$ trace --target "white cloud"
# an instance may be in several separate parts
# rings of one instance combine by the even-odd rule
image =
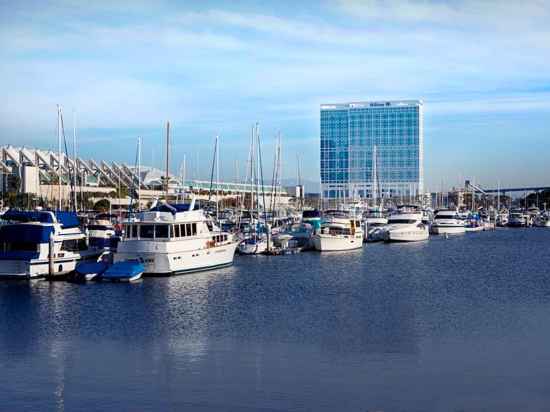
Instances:
[[[338,0],[339,7],[349,15],[370,20],[379,20],[397,22],[459,26],[476,25],[480,27],[493,29],[497,27],[513,31],[519,26],[523,27],[535,24],[546,25],[550,14],[550,6],[546,0],[532,0],[528,2],[521,2],[510,0],[461,0],[449,2],[426,0]]]

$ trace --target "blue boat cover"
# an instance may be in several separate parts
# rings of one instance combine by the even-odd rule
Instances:
[[[161,204],[149,210],[151,211],[168,212],[175,214],[178,212],[182,212],[189,211],[190,204]],[[199,205],[197,204],[196,203],[193,210],[197,210],[199,209]]]
[[[34,222],[49,223],[53,223],[52,215],[48,212],[44,211],[24,211],[11,209],[1,216],[3,220],[18,222]]]
[[[13,243],[49,243],[50,234],[54,232],[53,226],[30,225],[22,224],[11,224],[0,226],[0,242]]]
[[[53,223],[53,219],[50,211],[25,211],[10,209],[0,217],[4,220],[20,222],[30,222]],[[65,228],[79,227],[79,220],[77,215],[75,212],[65,211],[55,211],[54,213],[58,221],[64,229]]]
[[[116,262],[106,270],[103,275],[104,278],[113,279],[119,279],[130,278],[144,272],[145,269],[143,263],[133,260],[129,261]]]
[[[55,214],[58,221],[64,229],[65,228],[69,228],[78,227],[80,222],[79,221],[78,215],[74,212],[66,211],[56,211]]]
[[[101,261],[99,262],[79,262],[76,267],[76,272],[82,275],[93,274],[97,273],[99,275],[103,274],[108,267],[108,263]]]

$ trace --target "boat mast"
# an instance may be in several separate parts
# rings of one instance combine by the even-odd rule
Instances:
[[[500,211],[500,179],[497,183],[498,189],[497,194],[497,215]]]
[[[219,218],[219,137],[217,134],[216,139],[216,149],[215,156],[216,164],[216,220],[220,219]]]
[[[75,211],[78,211],[76,186],[77,180],[77,159],[76,136],[76,112],[73,108],[73,173],[73,199]]]
[[[372,178],[372,190],[373,206],[377,206],[378,200],[378,186],[377,165],[377,146],[375,145],[373,149],[372,170],[373,175]]]
[[[253,124],[252,129],[251,142],[250,165],[250,200],[251,198],[250,205],[250,214],[254,209],[254,205],[255,183],[255,168],[254,164],[255,154],[255,127]]]
[[[184,200],[185,192],[185,188],[186,170],[186,154],[184,154],[183,157],[183,163],[181,173],[182,194],[182,203]]]
[[[61,196],[61,173],[62,175],[61,166],[61,128],[60,123],[61,113],[61,109],[59,105],[57,105],[57,124],[58,146],[58,210],[61,210],[62,205]]]
[[[137,208],[139,212],[140,208],[141,190],[141,137],[138,137],[138,149],[137,174],[138,178],[137,199],[138,197],[137,204]]]
[[[166,165],[165,186],[165,197],[166,203],[168,203],[169,181],[169,157],[170,135],[170,123],[171,122],[167,121],[166,126]]]
[[[264,217],[264,223],[267,224],[266,209],[266,203],[264,183],[263,176],[263,168],[261,152],[261,145],[260,141],[259,124],[258,127],[257,137],[258,145],[258,167],[259,175],[258,173],[259,180],[259,184],[261,181],[262,201],[262,206]]]

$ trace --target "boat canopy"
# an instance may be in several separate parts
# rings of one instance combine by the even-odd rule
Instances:
[[[18,222],[30,222],[51,223],[55,223],[53,217],[52,212],[54,215],[63,228],[79,227],[79,220],[77,215],[75,212],[65,211],[23,211],[10,209],[0,217],[4,220]]]
[[[176,213],[181,212],[189,211],[190,209],[191,204],[160,204],[150,209],[150,211],[167,212],[169,212],[175,215]],[[195,203],[193,210],[198,210],[199,206]]]
[[[0,243],[27,243],[32,244],[45,243],[49,242],[50,234],[54,232],[54,228],[51,226],[27,225],[2,225],[0,228]]]

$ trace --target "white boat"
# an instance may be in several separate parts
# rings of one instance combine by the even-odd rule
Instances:
[[[363,215],[364,229],[364,240],[373,242],[383,240],[383,237],[381,235],[381,228],[387,225],[388,219],[380,208],[376,208],[370,210]]]
[[[307,250],[312,248],[312,238],[314,230],[311,224],[305,223],[297,223],[291,225],[288,229],[280,233],[273,237],[273,242],[277,247],[286,248],[299,248],[303,250]]]
[[[538,217],[540,216],[541,212],[539,208],[533,205],[527,209],[526,213],[530,218],[531,221],[533,221]]]
[[[525,213],[521,210],[517,209],[516,210],[512,210],[509,215],[507,226],[512,227],[525,227],[530,226],[530,216]]]
[[[461,219],[456,210],[440,210],[436,212],[431,227],[431,233],[436,234],[461,234],[465,233],[465,223],[463,219]]]
[[[467,220],[465,226],[465,232],[480,232],[486,230],[485,224],[486,223],[479,219],[473,219],[473,218]]]
[[[115,251],[120,237],[116,235],[115,228],[111,220],[112,216],[106,214],[102,214],[97,216],[88,223],[87,228],[90,247],[102,250],[111,251]]]
[[[363,243],[363,231],[359,219],[343,214],[334,214],[326,217],[321,225],[320,231],[313,236],[313,243],[316,250],[321,251],[340,251],[357,249],[362,247]]]
[[[498,212],[497,217],[496,225],[500,227],[504,227],[508,225],[509,218],[509,214],[507,210],[506,211],[505,209]]]
[[[250,237],[246,238],[239,243],[238,248],[239,253],[245,255],[249,255],[262,254],[267,251],[267,241],[266,237],[258,235],[253,235]]]
[[[543,213],[536,217],[534,221],[534,226],[539,227],[545,227],[550,228],[550,215],[546,214],[547,213]]]
[[[22,211],[10,210],[1,216],[6,223],[0,226],[0,277],[23,278],[32,278],[50,276],[66,275],[74,271],[77,263],[82,260],[96,260],[100,254],[98,250],[88,248],[86,237],[79,226],[79,221],[76,213],[71,212],[49,211]]]
[[[409,208],[405,209],[402,208],[395,214],[389,216],[388,225],[383,230],[383,236],[385,241],[390,242],[410,242],[423,241],[429,239],[429,229],[428,225],[424,220],[424,216],[421,210]]]
[[[207,216],[202,209],[194,210],[194,199],[190,205],[173,205],[163,204],[148,211],[139,213],[135,218],[125,224],[125,236],[119,243],[114,256],[114,263],[131,260],[138,260],[142,262],[145,268],[144,273],[154,275],[166,275],[187,273],[212,269],[232,265],[238,243],[231,233],[221,231]]]

